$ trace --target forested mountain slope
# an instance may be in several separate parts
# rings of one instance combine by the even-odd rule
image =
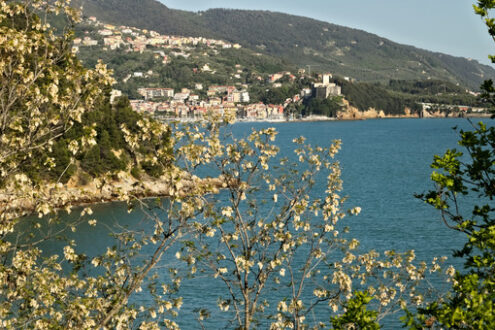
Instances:
[[[156,0],[76,0],[76,6],[83,6],[85,15],[94,16],[105,22],[155,30],[160,33],[189,36],[201,36],[222,39],[238,43],[261,52],[283,57],[300,66],[314,65],[314,70],[327,71],[365,81],[380,81],[385,82],[391,79],[438,79],[453,82],[472,89],[477,89],[482,81],[488,78],[495,78],[495,70],[491,67],[472,60],[424,50],[410,46],[402,45],[369,33],[308,18],[266,11],[255,11],[216,9],[196,13],[171,9]]]

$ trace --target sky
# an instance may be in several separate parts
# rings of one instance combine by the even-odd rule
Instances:
[[[485,26],[480,17],[474,14],[472,7],[475,0],[322,0],[171,0],[159,0],[170,8],[192,11],[202,11],[211,8],[221,8],[266,10],[275,11],[309,17],[336,24],[359,29],[387,38],[393,41],[414,46],[425,49],[475,59],[485,64],[489,64],[488,54],[495,54],[495,43],[488,34]]]

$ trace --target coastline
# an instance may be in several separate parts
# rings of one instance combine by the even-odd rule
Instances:
[[[305,117],[297,118],[236,118],[233,123],[292,123],[342,121],[374,120],[379,119],[422,119],[435,118],[439,119],[448,118],[491,118],[492,114],[490,113],[462,113],[454,112],[448,113],[440,111],[432,112],[424,111],[420,113],[412,113],[407,108],[404,114],[395,115],[385,114],[382,110],[378,111],[372,108],[366,111],[360,111],[356,108],[348,106],[347,110],[338,113],[337,117],[330,117],[313,115]],[[166,122],[171,122],[190,123],[207,121],[203,118],[172,118],[166,120]]]
[[[209,193],[218,193],[225,185],[225,178],[201,178],[189,175],[176,169],[175,172],[167,177],[153,178],[148,176],[138,179],[125,172],[121,172],[111,178],[97,179],[82,185],[77,175],[66,184],[48,184],[40,188],[24,187],[20,190],[7,187],[0,191],[0,206],[4,211],[0,220],[8,220],[35,214],[46,215],[50,209],[63,209],[80,206],[121,201],[125,202],[133,199],[156,198],[165,198],[173,196],[199,196]],[[395,116],[356,118],[334,118],[319,116],[315,116],[292,120],[260,120],[238,121],[234,123],[295,123],[349,121],[387,119],[433,119],[456,118],[477,118],[481,119],[490,118],[491,114],[472,113],[465,117],[451,116],[434,116],[424,117],[399,115]],[[20,192],[14,195],[12,191]]]
[[[188,175],[184,172],[176,173],[172,176],[168,177],[153,178],[149,177],[137,179],[127,173],[121,172],[114,178],[95,179],[84,186],[70,181],[66,184],[49,184],[37,189],[26,186],[15,195],[9,192],[8,188],[0,191],[0,207],[3,211],[1,220],[10,220],[36,214],[41,217],[50,213],[54,210],[69,209],[73,207],[114,202],[125,202],[138,199],[195,196],[200,196],[210,193],[217,193],[226,186],[224,177],[212,178],[201,178]]]

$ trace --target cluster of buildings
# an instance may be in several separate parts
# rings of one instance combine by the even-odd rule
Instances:
[[[257,120],[284,120],[284,106],[280,105],[257,103],[244,105],[238,104],[217,98],[214,98],[207,101],[196,100],[178,101],[158,101],[132,100],[130,102],[133,109],[138,112],[152,114],[158,117],[181,119],[194,119],[198,120],[204,118],[209,114],[217,114],[222,116],[227,113],[235,115],[238,119]]]
[[[240,118],[257,119],[270,119],[274,120],[283,119],[284,106],[278,105],[265,105],[261,103],[249,104],[250,100],[249,93],[245,90],[239,90],[234,86],[224,86],[212,85],[207,90],[208,100],[201,100],[199,95],[193,94],[191,90],[184,88],[177,92],[173,89],[169,88],[139,88],[138,93],[143,96],[144,100],[131,100],[131,106],[137,112],[153,114],[167,117],[184,118],[192,118],[197,119],[202,118],[208,113],[214,113],[222,115],[228,112]],[[196,84],[196,88],[201,90],[203,88],[202,84]]]
[[[86,23],[95,26],[97,30],[98,39],[93,39],[91,36],[87,35],[82,38],[75,38],[74,43],[73,50],[76,54],[81,46],[103,46],[103,50],[109,50],[124,49],[127,51],[144,52],[148,46],[155,48],[184,49],[179,52],[175,51],[170,53],[174,56],[182,56],[186,58],[190,55],[184,52],[186,46],[196,46],[201,44],[213,48],[219,47],[225,49],[233,48],[238,49],[242,46],[238,44],[233,44],[225,41],[205,38],[201,37],[189,37],[162,35],[157,32],[122,26],[116,26],[99,22],[95,17],[90,17]],[[163,61],[167,64],[168,58],[164,55]]]
[[[199,100],[199,95],[193,94],[191,90],[187,88],[182,88],[181,91],[176,93],[174,89],[170,88],[140,88],[136,91],[146,100],[157,99],[162,99],[178,101],[193,100]],[[223,86],[213,85],[208,88],[207,95],[209,99],[213,99],[218,96],[222,96],[222,99],[228,102],[239,103],[249,103],[250,99],[249,92],[244,89],[239,90],[234,86]],[[202,90],[203,86],[199,83],[195,84],[196,90]]]
[[[314,83],[313,85],[312,96],[317,98],[324,99],[328,98],[330,96],[337,96],[341,95],[341,86],[338,85],[334,83],[330,82],[332,75],[328,73],[321,75],[322,81],[323,82]]]
[[[330,82],[331,74],[323,74],[320,82],[314,84],[312,88],[302,89],[299,94],[285,100],[283,104],[250,103],[249,92],[245,89],[238,90],[236,86],[222,85],[215,85],[209,86],[206,92],[206,99],[202,99],[198,94],[194,94],[189,88],[183,88],[177,92],[171,88],[139,88],[138,92],[144,99],[130,101],[133,109],[138,112],[152,114],[158,116],[181,119],[200,119],[209,113],[224,115],[226,113],[235,114],[238,119],[253,120],[283,120],[287,114],[285,109],[292,103],[300,103],[304,98],[315,97],[324,98],[341,94],[341,87]],[[271,75],[276,78],[269,81],[276,81],[286,76],[291,77],[290,72],[284,72]],[[197,83],[195,87],[197,91],[203,90],[203,84]]]
[[[257,103],[250,103],[249,93],[245,90],[238,90],[233,86],[219,86],[215,85],[209,87],[207,91],[208,96],[207,100],[201,100],[197,94],[193,94],[189,89],[184,88],[177,92],[170,88],[142,88],[138,89],[138,93],[143,96],[143,100],[131,100],[130,102],[133,109],[138,112],[152,114],[158,116],[182,119],[200,119],[205,117],[208,113],[224,115],[226,113],[235,114],[238,119],[255,120],[283,120],[285,108],[291,103],[301,101],[301,96],[296,94],[293,98],[289,98],[281,105]]]
[[[304,97],[314,97],[318,98],[323,99],[327,98],[331,96],[338,96],[342,94],[341,86],[331,82],[332,74],[328,73],[324,73],[319,76],[321,82],[317,82],[313,84],[312,88],[303,89],[301,96]],[[297,77],[290,72],[286,71],[272,74],[268,76],[267,82],[271,84],[273,88],[279,87],[283,84],[276,82],[286,77],[291,81],[295,81],[296,78]],[[304,70],[301,72],[304,73]]]
[[[473,112],[476,113],[482,113],[486,111],[486,108],[480,107],[475,107],[463,105],[452,105],[442,104],[432,103],[428,103],[420,102],[422,103],[418,103],[422,106],[423,111],[445,111],[445,110],[463,113]]]
[[[218,95],[225,95],[225,99],[227,102],[240,103],[250,103],[250,97],[249,92],[245,89],[238,90],[235,86],[223,86],[213,85],[208,88],[207,95],[209,97],[214,97]]]
[[[208,113],[224,114],[229,113],[248,120],[283,120],[286,107],[292,103],[297,103],[308,97],[318,97],[325,98],[331,95],[340,95],[341,91],[339,86],[330,82],[331,75],[327,74],[322,76],[322,82],[314,84],[313,88],[303,89],[300,94],[287,99],[284,103],[279,105],[258,103],[251,103],[247,85],[225,86],[216,85],[208,86],[206,91],[202,91],[204,87],[201,83],[194,84],[194,91],[184,87],[179,91],[169,88],[139,88],[137,92],[143,97],[139,100],[131,100],[131,106],[135,111],[167,117],[201,119]],[[202,45],[215,49],[241,48],[240,44],[234,44],[220,40],[209,39],[201,37],[187,37],[164,35],[151,31],[123,26],[116,26],[99,22],[95,17],[90,17],[86,22],[91,27],[84,32],[84,36],[74,40],[74,52],[79,52],[79,47],[90,46],[101,46],[105,50],[114,50],[121,49],[125,51],[142,53],[146,50],[153,52],[156,58],[161,58],[164,64],[169,63],[169,56],[189,58],[192,47]],[[268,76],[267,83],[274,88],[282,86],[281,80],[293,82],[297,77],[290,72],[278,72]],[[154,73],[150,70],[146,72],[134,72],[123,79],[124,83],[132,77],[145,78],[150,76]],[[215,72],[206,64],[194,70],[204,72]],[[242,72],[240,65],[236,65],[235,77],[240,79]],[[119,97],[119,92],[114,90],[112,98]],[[264,81],[260,75],[257,80]]]

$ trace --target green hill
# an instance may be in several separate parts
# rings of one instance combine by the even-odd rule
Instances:
[[[83,6],[85,15],[98,17],[102,21],[114,24],[132,26],[149,29],[166,34],[210,37],[235,42],[257,51],[284,58],[299,66],[314,65],[314,70],[326,71],[368,82],[388,82],[388,80],[420,80],[435,79],[447,81],[476,90],[484,79],[495,78],[495,69],[473,60],[437,53],[399,44],[373,34],[304,17],[266,11],[255,11],[216,9],[196,13],[170,9],[156,0],[76,0],[77,6]]]

